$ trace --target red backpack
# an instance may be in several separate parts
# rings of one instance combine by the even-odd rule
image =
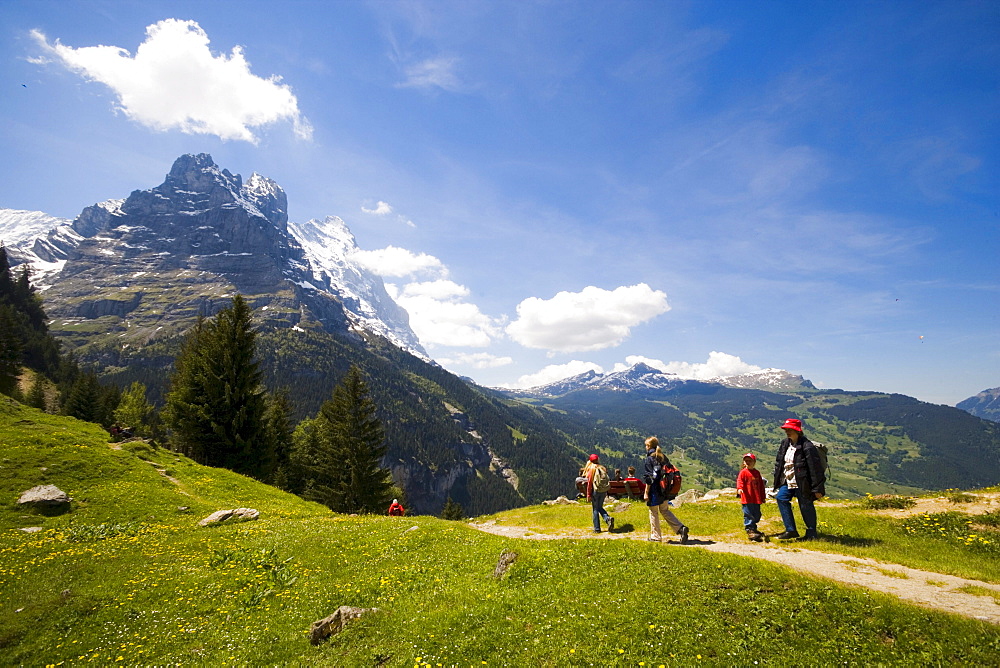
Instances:
[[[659,486],[660,493],[659,496],[666,500],[673,500],[679,494],[682,484],[682,476],[679,470],[668,460],[661,466],[657,467],[658,470],[654,478],[655,484]]]

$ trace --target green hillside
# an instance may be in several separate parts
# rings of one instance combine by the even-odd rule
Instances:
[[[745,664],[748,656],[765,665],[831,665],[847,658],[859,665],[987,665],[1000,654],[1000,630],[986,623],[925,611],[884,596],[804,577],[770,564],[693,549],[667,548],[642,541],[522,541],[483,534],[459,523],[424,517],[342,516],[227,471],[200,466],[173,453],[137,442],[113,450],[99,426],[49,415],[0,398],[0,662],[9,665],[327,665],[331,666],[630,665]],[[37,514],[15,507],[19,493],[37,484],[54,484],[73,496],[70,512],[58,515]],[[379,608],[317,647],[308,643],[308,626],[343,605]],[[217,509],[258,508],[259,521],[211,528],[197,526],[197,521]],[[519,555],[505,576],[496,579],[492,573],[504,549]]]
[[[674,390],[641,392],[578,391],[544,401],[543,409],[551,423],[577,442],[593,444],[615,468],[638,464],[642,456],[642,440],[654,434],[683,470],[689,485],[704,488],[733,486],[743,452],[752,451],[759,455],[763,474],[769,478],[782,435],[778,427],[788,416],[803,419],[808,437],[828,445],[831,467],[827,490],[834,498],[856,498],[866,494],[895,493],[912,494],[927,490],[985,487],[1000,482],[1000,424],[981,419],[955,408],[924,403],[910,397],[867,392],[821,391],[777,393],[697,383]]]

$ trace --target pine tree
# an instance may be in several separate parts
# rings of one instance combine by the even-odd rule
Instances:
[[[204,464],[221,467],[260,478],[265,477],[267,463],[270,459],[264,419],[265,394],[261,384],[262,375],[256,357],[256,331],[252,323],[252,312],[241,295],[237,294],[228,308],[222,309],[213,321],[198,323],[175,363],[176,368],[167,400],[167,423],[173,431],[173,439],[177,448]]]
[[[22,345],[17,333],[17,315],[11,306],[0,303],[0,393],[11,396],[17,388],[17,382],[22,356]]]
[[[25,402],[30,406],[44,411],[47,410],[46,382],[44,376],[40,373],[35,372],[33,379],[26,396]]]
[[[287,388],[283,388],[267,396],[265,415],[266,432],[268,441],[268,450],[273,460],[267,465],[267,478],[276,486],[284,488],[287,484],[289,460],[293,441],[292,406]],[[276,478],[280,471],[280,481]]]
[[[63,405],[63,414],[82,420],[96,423],[101,422],[102,407],[101,402],[101,389],[95,374],[88,372],[79,375],[73,385]]]
[[[320,456],[315,468],[314,493],[324,497],[324,503],[337,512],[381,512],[386,504],[392,484],[390,472],[380,466],[385,453],[384,432],[382,425],[375,414],[376,408],[360,371],[356,366],[352,366],[342,381],[334,390],[332,399],[324,403],[316,420],[316,428],[319,440]]]
[[[453,502],[450,496],[447,499],[440,516],[442,519],[460,521],[466,517],[460,504]]]

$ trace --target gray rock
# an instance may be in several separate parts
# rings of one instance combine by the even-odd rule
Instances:
[[[493,577],[498,579],[503,577],[503,576],[518,557],[517,553],[510,550],[504,550],[501,554],[493,574]]]
[[[58,507],[67,505],[73,500],[67,494],[54,485],[38,485],[22,493],[18,501],[18,505],[23,506],[46,507]]]
[[[18,530],[27,533],[35,533],[43,530],[43,527],[35,526],[30,527],[23,527]]]
[[[560,496],[553,500],[549,500],[543,501],[543,505],[572,505],[576,503],[575,501],[571,501],[565,496]]]
[[[236,509],[216,511],[198,522],[198,526],[206,526],[214,524],[229,523],[258,520],[259,516],[259,510],[248,508],[236,508]]]
[[[675,499],[670,502],[673,507],[679,507],[685,503],[693,502],[697,502],[702,494],[697,490],[693,489],[689,489],[675,498]]]
[[[310,641],[312,645],[317,645],[331,635],[337,634],[350,622],[359,618],[363,615],[372,612],[377,612],[378,608],[361,608],[349,606],[340,606],[334,613],[323,619],[313,622],[310,628]]]

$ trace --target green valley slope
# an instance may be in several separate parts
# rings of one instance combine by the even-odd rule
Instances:
[[[833,664],[848,656],[860,664],[988,664],[1000,653],[1000,632],[995,626],[903,605],[890,597],[802,576],[783,568],[736,556],[673,548],[665,561],[663,547],[640,541],[575,541],[527,542],[486,535],[459,524],[431,518],[346,517],[226,471],[203,467],[170,452],[135,443],[113,450],[98,427],[44,414],[3,399],[0,403],[0,579],[0,654],[7,665],[149,664],[379,666],[524,665],[742,663],[748,656],[766,664]],[[75,497],[70,512],[58,516],[37,515],[15,507],[16,496],[31,484],[55,484]],[[377,609],[326,642],[311,647],[306,634],[310,624],[342,605]],[[260,509],[259,521],[213,528],[198,527],[196,521],[211,511],[241,506]],[[671,613],[647,612],[645,581],[670,582]],[[494,577],[494,566],[504,550],[518,553],[506,575]],[[33,525],[43,529],[33,534],[19,530]]]

